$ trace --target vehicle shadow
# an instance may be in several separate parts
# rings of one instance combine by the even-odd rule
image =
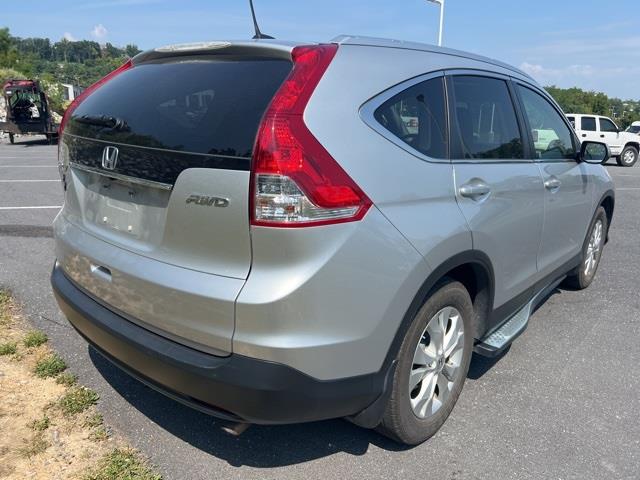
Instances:
[[[89,346],[89,355],[95,367],[116,392],[141,413],[167,431],[198,449],[223,460],[233,466],[249,466],[259,468],[271,468],[298,464],[342,452],[357,456],[364,455],[371,444],[389,451],[402,451],[410,448],[398,444],[373,431],[360,428],[344,420],[332,420],[302,424],[279,426],[252,426],[239,437],[235,437],[223,431],[224,422],[185,406],[166,397],[134,379],[114,365],[93,348]]]

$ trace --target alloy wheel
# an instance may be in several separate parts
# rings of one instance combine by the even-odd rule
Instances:
[[[426,418],[436,413],[442,406],[452,391],[459,372],[463,357],[464,343],[464,325],[461,313],[455,308],[450,306],[442,309],[431,318],[426,327],[415,350],[409,381],[409,389],[411,406],[415,415],[420,418]]]
[[[624,153],[623,160],[624,163],[627,164],[633,163],[635,159],[635,152],[634,154],[633,150],[629,149]]]
[[[584,262],[584,273],[586,277],[590,277],[594,273],[598,263],[602,244],[603,226],[602,220],[598,220],[594,226],[590,237]]]

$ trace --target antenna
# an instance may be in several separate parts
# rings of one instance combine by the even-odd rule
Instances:
[[[254,26],[255,34],[252,39],[274,39],[274,37],[261,33],[257,22],[254,8],[253,4],[253,0],[249,0]]]

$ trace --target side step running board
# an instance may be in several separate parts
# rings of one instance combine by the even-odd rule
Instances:
[[[530,300],[525,306],[509,319],[478,342],[474,347],[474,351],[481,355],[489,357],[494,357],[498,355],[508,347],[526,328],[530,317],[536,307],[566,278],[563,276],[543,289]]]

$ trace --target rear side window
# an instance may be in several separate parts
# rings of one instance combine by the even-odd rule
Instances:
[[[606,118],[601,118],[599,119],[600,125],[600,131],[605,132],[610,132],[617,133],[618,129],[614,123],[610,120]]]
[[[531,131],[536,157],[540,159],[575,159],[575,150],[573,142],[573,136],[570,129],[566,124],[561,115],[544,97],[528,88],[518,85],[518,89],[524,106],[524,111]]]
[[[520,132],[514,107],[506,82],[502,80],[484,77],[470,76],[454,76],[451,80],[453,90],[455,110],[455,124],[452,128],[452,133],[459,141],[462,158],[467,159],[520,159],[524,158],[522,137]]]
[[[595,117],[582,117],[581,120],[581,130],[586,131],[596,131],[596,121]]]
[[[194,153],[227,156],[250,157],[260,120],[274,94],[292,68],[291,62],[279,59],[219,57],[210,57],[202,59],[139,65],[119,75],[91,94],[74,112],[67,131],[72,134],[113,142]],[[110,127],[104,118],[120,120],[118,128]]]
[[[438,77],[415,85],[389,99],[376,110],[374,116],[377,121],[399,139],[421,153],[431,158],[442,159],[447,158],[447,139],[445,106],[444,83],[443,77]]]

